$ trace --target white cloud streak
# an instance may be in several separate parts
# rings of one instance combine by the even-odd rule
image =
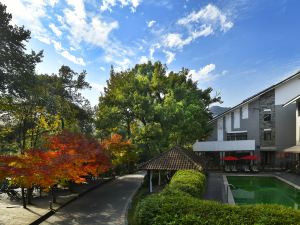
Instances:
[[[211,74],[211,72],[215,70],[216,67],[215,64],[209,64],[199,69],[198,71],[194,70],[190,70],[190,74],[193,81],[199,81],[206,82],[214,79],[214,78]]]
[[[101,11],[105,11],[107,10],[111,12],[113,7],[117,6],[115,5],[120,5],[121,8],[128,6],[130,6],[131,11],[134,12],[135,12],[137,8],[140,4],[140,0],[103,0],[101,5],[100,8]]]
[[[156,21],[154,20],[152,20],[148,22],[147,23],[148,28],[150,28],[155,25]]]
[[[62,35],[62,31],[57,27],[56,26],[56,25],[52,23],[49,25],[50,29],[54,32],[52,33],[56,33],[54,34],[59,37]]]

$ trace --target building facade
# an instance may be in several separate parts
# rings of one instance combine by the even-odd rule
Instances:
[[[277,159],[284,157],[282,153],[284,150],[300,144],[300,108],[299,104],[300,94],[300,71],[288,78],[268,88],[245,100],[238,105],[217,116],[210,121],[213,129],[210,137],[205,142],[196,142],[193,147],[195,152],[220,152],[220,157],[224,156],[226,152],[235,152],[239,153],[246,152],[258,155],[262,164],[272,164],[281,161]]]

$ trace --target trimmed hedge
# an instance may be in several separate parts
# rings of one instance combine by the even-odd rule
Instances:
[[[182,171],[177,171],[172,178],[169,184],[165,190],[166,192],[170,191],[172,192],[176,190],[181,191],[190,195],[194,197],[201,197],[202,194],[204,189],[205,183],[205,175],[198,171],[192,170],[180,170]]]
[[[136,208],[135,218],[136,224],[143,225],[254,225],[252,224],[261,225],[289,225],[300,224],[300,215],[299,211],[276,205],[263,205],[241,206],[233,206],[210,201],[201,200],[187,195],[169,196],[162,194],[152,195],[143,200]]]
[[[200,196],[204,188],[205,176],[199,172],[187,170],[189,171],[178,171],[173,177],[169,185],[159,194],[154,194],[147,197],[138,204],[134,215],[134,220],[136,225],[254,225],[289,225],[300,224],[300,211],[277,205],[260,205],[238,206],[233,206],[212,201],[207,201],[199,199]]]

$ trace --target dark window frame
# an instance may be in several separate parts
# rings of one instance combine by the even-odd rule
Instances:
[[[230,133],[227,133],[227,140],[229,141],[244,140],[248,140],[248,132],[244,132],[232,133],[228,132]]]
[[[265,113],[263,116],[263,120],[266,122],[270,122],[272,120],[272,116],[271,113]]]
[[[264,141],[272,141],[272,130],[267,130],[269,131],[264,131]]]

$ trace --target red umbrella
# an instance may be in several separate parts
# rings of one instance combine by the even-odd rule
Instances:
[[[238,160],[238,158],[233,156],[228,156],[221,158],[226,161],[234,161]]]
[[[250,160],[256,160],[259,158],[257,156],[253,155],[249,155],[242,157],[239,159]]]

